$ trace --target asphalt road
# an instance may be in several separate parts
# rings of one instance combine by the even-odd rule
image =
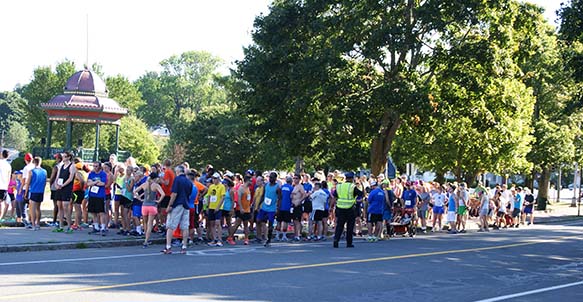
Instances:
[[[0,301],[162,301],[439,301],[583,301],[583,221],[579,220],[563,225],[548,225],[484,233],[473,233],[453,235],[437,234],[372,243],[357,240],[355,249],[343,248],[333,249],[330,241],[322,243],[275,244],[270,249],[258,245],[215,248],[197,246],[190,248],[188,254],[160,255],[161,246],[102,249],[92,249],[0,254]]]

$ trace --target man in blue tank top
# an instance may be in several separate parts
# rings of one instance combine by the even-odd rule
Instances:
[[[43,201],[44,197],[45,188],[47,179],[47,175],[46,171],[41,167],[42,159],[39,157],[35,157],[33,160],[34,168],[28,172],[28,179],[26,191],[28,195],[30,202],[30,206],[31,222],[33,230],[40,230],[40,223],[41,213],[40,206]]]
[[[265,244],[265,248],[270,246],[271,239],[273,232],[273,226],[277,209],[281,208],[280,207],[281,199],[282,194],[280,186],[276,181],[277,179],[277,175],[275,172],[271,172],[269,176],[269,183],[265,185],[264,190],[263,196],[261,200],[261,207],[258,215],[257,220],[259,224],[258,228],[265,228],[265,222],[268,222],[268,233],[267,240]]]
[[[282,195],[282,200],[277,213],[278,226],[276,229],[276,241],[287,241],[287,236],[286,236],[288,225],[291,221],[291,209],[292,203],[291,198],[291,194],[294,188],[292,184],[293,180],[291,176],[286,176],[286,183],[281,187]]]

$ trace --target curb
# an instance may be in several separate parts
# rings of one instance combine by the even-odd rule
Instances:
[[[76,249],[99,248],[121,247],[130,246],[139,246],[143,244],[143,239],[138,239],[134,240],[121,240],[99,241],[84,241],[76,242],[56,243],[36,244],[14,245],[10,245],[0,246],[0,253],[11,252],[27,252],[40,251],[55,250]],[[163,239],[154,239],[150,240],[154,244],[164,244],[166,239],[162,238]]]

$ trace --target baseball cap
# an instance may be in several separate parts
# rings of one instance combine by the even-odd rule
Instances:
[[[377,186],[378,185],[377,181],[372,181],[370,184],[371,188],[373,186]]]
[[[352,172],[348,172],[343,175],[347,178],[354,178],[355,174]]]
[[[220,174],[217,172],[215,172],[212,176],[212,178],[220,178]]]
[[[26,153],[24,157],[24,160],[26,161],[30,161],[34,158],[33,157],[31,153]]]

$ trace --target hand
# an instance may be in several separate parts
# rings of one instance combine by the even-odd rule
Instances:
[[[169,205],[166,209],[166,212],[169,213],[170,213],[172,209]]]

